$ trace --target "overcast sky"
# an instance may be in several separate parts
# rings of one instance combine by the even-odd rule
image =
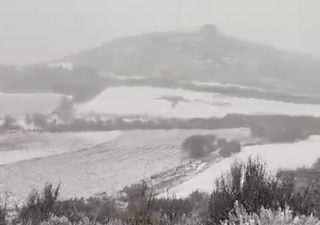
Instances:
[[[177,0],[0,0],[0,64],[22,64],[31,63],[59,58],[72,53],[99,45],[105,41],[121,36],[139,34],[144,32],[172,30],[177,28]],[[270,44],[276,47],[320,55],[320,0],[181,0],[182,4],[181,15],[181,25],[183,29],[194,29],[205,24],[211,23],[215,24],[224,32],[229,34],[258,42]]]

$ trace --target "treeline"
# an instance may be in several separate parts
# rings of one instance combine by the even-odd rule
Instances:
[[[97,71],[89,67],[76,67],[71,70],[58,67],[50,67],[43,65],[28,66],[20,70],[13,67],[0,67],[0,92],[17,93],[38,93],[42,92],[47,93],[58,93],[73,96],[74,101],[79,102],[87,101],[93,98],[101,92],[106,87],[106,83],[104,79],[100,77]]]
[[[320,118],[299,116],[294,117],[282,115],[250,115],[233,114],[220,118],[202,118],[188,119],[166,118],[157,118],[123,117],[106,120],[99,116],[83,118],[74,118],[68,123],[62,123],[58,120],[49,116],[41,115],[34,115],[27,118],[29,124],[33,124],[34,130],[40,131],[61,132],[101,131],[122,130],[151,129],[206,129],[210,130],[214,129],[237,128],[247,127],[251,129],[254,136],[270,142],[291,142],[303,139],[314,134],[320,134]],[[7,115],[0,126],[0,130],[9,130],[13,128],[18,129],[25,129],[18,126],[15,119]]]
[[[285,224],[301,224],[316,225],[320,216],[320,182],[313,182],[303,187],[297,184],[294,176],[287,176],[273,175],[269,173],[264,162],[250,158],[245,162],[235,162],[227,173],[216,180],[216,185],[210,194],[195,192],[182,199],[171,197],[160,197],[145,181],[123,189],[120,195],[116,197],[104,196],[97,196],[86,199],[80,198],[63,200],[59,198],[60,186],[55,187],[51,184],[47,184],[42,192],[33,191],[23,205],[15,207],[11,212],[4,203],[0,208],[0,225],[26,224],[31,225],[69,225],[73,224],[80,225],[172,225],[205,225],[228,224],[264,224],[268,225]]]

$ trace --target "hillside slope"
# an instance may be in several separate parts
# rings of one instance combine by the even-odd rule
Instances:
[[[209,81],[247,85],[294,94],[320,95],[316,84],[320,81],[319,75],[320,69],[320,60],[309,57],[305,55],[280,51],[268,46],[252,43],[219,33],[215,25],[206,25],[196,32],[180,32],[152,33],[134,37],[121,38],[104,44],[100,47],[67,57],[64,60],[72,63],[77,66],[89,66],[94,68],[102,74],[130,77],[139,76],[156,79],[167,80],[171,82],[184,80]]]
[[[320,68],[320,59],[313,58],[305,55],[276,50],[275,48],[242,40],[220,33],[214,25],[206,25],[198,31],[192,32],[163,32],[144,34],[139,36],[120,38],[104,44],[100,47],[69,56],[53,62],[45,63],[18,68],[11,66],[0,66],[0,92],[29,93],[55,93],[72,95],[76,101],[81,102],[87,101],[95,97],[108,86],[121,85],[140,85],[190,89],[200,91],[216,92],[236,96],[278,100],[299,103],[320,103],[320,92],[318,88]]]

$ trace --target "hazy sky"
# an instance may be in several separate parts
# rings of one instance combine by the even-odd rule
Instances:
[[[99,45],[103,42],[119,36],[138,34],[145,32],[156,31],[173,30],[177,28],[177,0],[0,0],[0,64],[24,64],[59,58],[75,52]],[[225,33],[286,49],[290,49],[320,55],[320,0],[181,0],[182,29],[194,29],[205,24],[214,23]]]

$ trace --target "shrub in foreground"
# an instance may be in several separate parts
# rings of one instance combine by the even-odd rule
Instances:
[[[18,213],[12,224],[7,222],[7,211],[5,207],[0,207],[0,225],[16,224],[27,225],[124,225],[178,225],[182,224],[199,225],[210,225],[223,224],[276,224],[298,224],[319,225],[314,218],[320,216],[320,183],[313,183],[301,190],[296,190],[294,176],[272,176],[268,173],[265,163],[257,159],[249,158],[248,162],[235,162],[228,173],[216,181],[216,186],[210,195],[197,192],[192,193],[189,197],[183,199],[171,198],[162,198],[156,195],[153,189],[144,182],[130,186],[124,189],[122,197],[116,199],[108,197],[94,197],[87,199],[79,199],[59,200],[59,185],[55,189],[52,184],[47,184],[42,192],[33,191],[24,205],[18,209]]]
[[[7,201],[6,199],[2,202],[0,202],[0,225],[5,225],[7,224],[8,210],[7,205]],[[0,199],[1,201],[1,197]]]
[[[117,207],[115,200],[113,198],[105,197],[100,198],[96,197],[91,197],[88,199],[73,199],[57,201],[54,208],[53,213],[59,217],[65,217],[73,224],[75,224],[83,221],[83,218],[87,218],[91,221],[94,221],[103,224],[107,223],[112,220],[119,217],[118,216],[120,210]]]
[[[59,184],[55,189],[51,183],[49,183],[45,185],[45,186],[42,193],[39,193],[39,192],[35,190],[30,194],[28,199],[25,205],[23,205],[21,209],[19,211],[18,218],[17,218],[19,223],[24,224],[33,225],[37,225],[44,221],[48,220],[50,216],[53,211],[54,207],[59,195],[60,188]]]
[[[58,217],[54,215],[51,215],[48,219],[48,220],[41,223],[41,225],[72,225],[68,219],[69,218],[63,217]]]
[[[243,206],[240,205],[236,202],[234,209],[234,213],[230,213],[228,219],[222,222],[221,221],[221,225],[320,225],[319,219],[313,216],[295,216],[293,212],[287,208],[284,210],[278,210],[274,211],[269,209],[261,208],[259,215],[255,213],[251,214],[247,213]]]
[[[249,158],[249,159],[246,163],[242,162],[235,162],[232,166],[230,172],[216,180],[216,186],[210,197],[208,211],[208,224],[218,224],[223,220],[227,219],[230,212],[233,212],[235,202],[237,201],[250,213],[259,213],[259,210],[263,207],[276,210],[280,207],[284,207],[288,203],[292,193],[286,194],[286,188],[281,188],[282,184],[275,177],[271,176],[267,173],[266,166],[261,160]]]

